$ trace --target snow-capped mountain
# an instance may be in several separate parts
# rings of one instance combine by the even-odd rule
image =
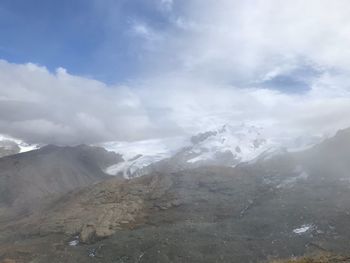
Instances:
[[[235,126],[225,125],[216,130],[203,133],[201,133],[191,138],[192,146],[188,151],[188,156],[192,155],[193,157],[188,159],[187,162],[189,163],[212,162],[229,166],[233,166],[238,163],[249,161],[257,157],[264,152],[278,147],[278,143],[265,136],[263,128],[243,124],[239,126]]]
[[[325,138],[319,137],[311,137],[305,136],[287,140],[282,137],[270,137],[264,128],[253,125],[243,124],[235,126],[227,124],[215,129],[200,133],[189,138],[178,137],[174,138],[149,140],[134,142],[112,142],[101,145],[108,150],[116,152],[122,155],[124,161],[111,166],[106,169],[106,173],[113,175],[121,175],[126,178],[137,177],[148,173],[154,170],[168,169],[174,171],[202,166],[209,166],[216,165],[232,167],[244,162],[251,162],[259,159],[266,159],[276,155],[283,154],[289,151],[296,151],[305,149],[319,142]]]
[[[263,133],[263,129],[255,126],[243,124],[239,126],[224,125],[217,129],[198,134],[189,138],[178,137],[166,139],[150,140],[135,142],[112,142],[102,145],[108,150],[122,154],[124,161],[106,168],[106,173],[113,175],[122,175],[126,178],[128,178],[142,175],[150,171],[149,167],[157,165],[165,160],[180,169],[182,168],[195,167],[203,165],[216,165],[233,166],[241,162],[252,160],[264,152],[272,148],[277,144],[266,138]]]

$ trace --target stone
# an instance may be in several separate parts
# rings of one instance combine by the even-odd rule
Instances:
[[[92,225],[85,225],[80,233],[80,235],[79,237],[81,242],[84,243],[91,243],[95,237],[96,231],[95,227]]]

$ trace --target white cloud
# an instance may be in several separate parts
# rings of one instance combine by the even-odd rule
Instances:
[[[194,133],[215,128],[226,123],[237,124],[248,122],[263,126],[273,136],[287,135],[318,134],[350,126],[350,96],[346,86],[339,86],[332,88],[331,84],[340,81],[341,77],[325,75],[319,78],[309,92],[302,94],[285,94],[279,91],[256,88],[237,88],[230,85],[218,84],[182,75],[171,75],[152,78],[134,87],[113,87],[94,80],[74,76],[61,69],[54,74],[48,72],[45,68],[33,65],[18,65],[0,61],[0,80],[3,84],[0,89],[0,129],[2,133],[33,143],[54,143],[63,144],[92,143],[119,140],[133,140],[164,137]],[[345,83],[349,83],[347,77],[342,77]]]
[[[51,73],[45,68],[31,64],[18,65],[9,63],[5,61],[0,61],[0,95],[1,99],[0,108],[0,132],[23,139],[29,142],[42,143],[57,143],[61,144],[97,142],[119,139],[126,140],[151,137],[164,132],[161,127],[156,127],[143,107],[138,96],[129,88],[108,86],[103,83],[93,80],[71,75],[62,69],[58,69],[55,75]]]
[[[176,71],[181,71],[185,70],[200,77],[212,78],[217,80],[254,82],[269,73],[282,68],[288,68],[293,69],[303,63],[316,68],[329,69],[338,68],[350,70],[350,34],[349,36],[350,19],[347,11],[350,7],[350,3],[346,0],[332,1],[328,0],[292,1],[260,0],[238,1],[233,0],[207,1],[192,0],[185,3],[185,12],[179,14],[175,21],[179,28],[185,30],[183,34],[170,36],[164,46],[169,52],[164,56],[165,63],[169,63],[170,54],[177,53],[178,63]]]
[[[264,126],[274,136],[289,134],[322,133],[350,126],[350,78],[350,34],[350,17],[347,12],[350,8],[350,2],[346,0],[333,1],[327,0],[294,1],[263,0],[234,1],[230,0],[208,1],[192,0],[186,2],[182,12],[174,14],[169,18],[175,26],[167,31],[157,31],[141,21],[132,23],[132,33],[140,38],[140,47],[148,46],[152,55],[144,66],[146,74],[126,87],[109,86],[101,82],[72,75],[60,68],[53,74],[43,67],[31,64],[18,65],[0,61],[0,131],[31,142],[72,143],[155,138],[202,131],[227,123],[237,124],[248,121]],[[272,81],[279,76],[298,78],[300,74],[311,74],[307,82],[308,88],[305,92],[286,93],[283,86],[268,88],[260,86]],[[173,6],[172,1],[160,1],[164,5]]]
[[[278,91],[258,88],[248,88],[242,89],[227,85],[214,84],[206,81],[191,80],[179,75],[175,82],[173,76],[168,79],[163,78],[151,83],[147,83],[147,86],[158,87],[151,90],[152,98],[148,103],[159,109],[168,109],[168,118],[189,133],[194,133],[215,128],[226,123],[237,124],[244,122],[251,122],[265,127],[271,135],[276,136],[283,134],[297,135],[310,134],[321,134],[325,132],[332,132],[338,129],[350,126],[350,121],[348,117],[350,113],[350,95],[333,93],[331,97],[328,93],[310,91],[302,94],[286,94]],[[313,89],[323,89],[328,90],[328,86],[321,88],[322,84],[318,82],[319,87]]]

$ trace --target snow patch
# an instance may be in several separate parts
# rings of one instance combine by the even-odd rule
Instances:
[[[251,161],[269,149],[274,148],[275,144],[272,140],[267,140],[262,128],[251,125],[241,124],[243,125],[235,126],[225,125],[217,130],[201,134],[195,136],[196,140],[191,149],[191,152],[199,155],[186,161],[192,163],[209,160],[214,160],[218,153],[231,152],[237,162],[234,163]],[[204,137],[200,140],[197,138]]]
[[[131,142],[114,142],[104,143],[102,146],[108,150],[121,154],[125,161],[111,166],[106,169],[105,172],[111,175],[117,175],[122,173],[125,178],[128,178],[138,171],[139,171],[153,163],[157,162],[170,157],[178,151],[189,144],[189,140],[183,137],[171,137],[173,138],[158,139],[154,139]]]
[[[68,242],[69,247],[70,246],[75,246],[79,245],[79,239],[75,239]],[[76,236],[75,238],[77,238]]]
[[[314,228],[315,230],[315,226],[312,224],[305,224],[300,227],[293,230],[293,233],[300,235],[313,230]]]
[[[6,135],[0,134],[0,141],[10,141],[16,143],[20,149],[20,153],[31,151],[39,148],[41,147],[37,144],[29,144],[19,139],[14,138]]]

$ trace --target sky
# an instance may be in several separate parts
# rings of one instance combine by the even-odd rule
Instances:
[[[249,0],[245,1],[227,0],[78,0],[74,1],[32,0],[1,0],[0,8],[0,133],[32,143],[50,143],[66,145],[82,143],[99,143],[109,141],[132,141],[190,135],[215,128],[227,123],[234,125],[248,122],[265,128],[271,136],[293,136],[322,134],[350,126],[350,48],[350,2],[346,0],[284,0]]]

